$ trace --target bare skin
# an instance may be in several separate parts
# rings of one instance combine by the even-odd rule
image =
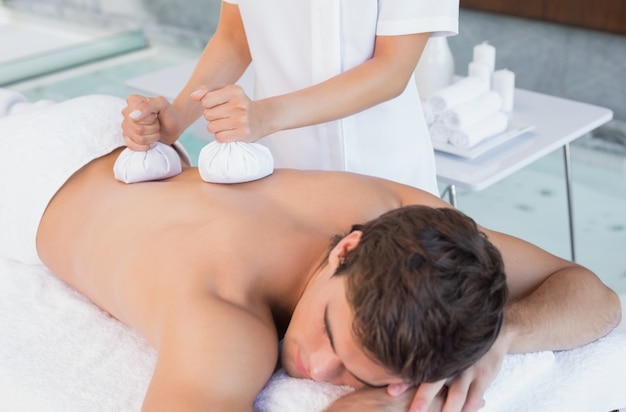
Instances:
[[[403,382],[365,355],[349,331],[351,314],[344,297],[342,280],[331,276],[341,257],[359,243],[359,231],[344,238],[324,261],[331,236],[347,232],[352,224],[367,221],[391,209],[414,203],[446,208],[446,203],[421,191],[382,180],[344,173],[279,170],[266,179],[238,185],[216,185],[203,182],[194,168],[186,168],[181,175],[162,181],[126,185],[114,180],[111,171],[119,150],[85,165],[58,192],[43,215],[36,244],[42,261],[58,276],[121,321],[137,329],[159,352],[156,369],[144,402],[144,411],[179,410],[252,411],[252,403],[277,366],[279,337],[285,335],[282,362],[290,375],[357,386],[402,386]],[[455,389],[477,405],[506,352],[546,349],[565,349],[589,342],[607,333],[619,321],[619,304],[615,294],[586,269],[549,254],[521,240],[484,229],[503,254],[513,303],[509,307],[502,336],[482,363],[452,383],[446,405],[452,411],[460,401],[454,396]],[[374,393],[377,400],[404,412],[409,404],[430,404],[442,384],[421,385],[416,396],[389,397],[384,389],[368,390],[363,402]],[[331,346],[324,325],[324,310],[328,311],[334,342]],[[359,406],[358,398],[347,406],[335,406],[339,411]]]

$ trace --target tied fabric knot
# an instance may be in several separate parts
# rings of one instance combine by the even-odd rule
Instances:
[[[213,141],[204,147],[199,154],[198,165],[199,172],[203,180],[210,183],[225,183],[229,184],[240,183],[261,179],[273,173],[274,167],[274,163],[272,155],[268,148],[258,143],[233,142],[223,143]]]

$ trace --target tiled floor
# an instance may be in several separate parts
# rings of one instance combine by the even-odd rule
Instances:
[[[626,169],[624,156],[592,150],[575,143],[572,151],[574,182],[574,206],[577,261],[595,271],[610,287],[621,293],[626,293]],[[458,192],[458,207],[487,227],[509,233],[533,242],[555,254],[569,258],[569,241],[561,152],[556,152],[540,160],[489,188],[479,192]],[[17,84],[11,87],[22,92],[31,100],[50,99],[58,101],[85,94],[102,93],[124,97],[132,92],[123,85],[126,81],[139,75],[177,64],[186,59],[195,58],[200,50],[184,50],[153,47],[145,51],[112,59],[38,80]],[[180,139],[194,158],[206,142],[196,139],[192,132],[188,132]]]

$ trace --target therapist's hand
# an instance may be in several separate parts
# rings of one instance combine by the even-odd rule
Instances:
[[[449,380],[443,380],[432,383],[423,383],[419,385],[409,408],[409,412],[425,412],[445,385],[448,385],[447,395],[441,412],[475,412],[484,407],[485,403],[483,397],[488,387],[495,378],[500,369],[508,347],[503,338],[499,337],[486,354],[473,365],[455,377]],[[389,385],[388,392],[391,396],[397,396],[407,390],[409,386],[400,384],[398,385]]]
[[[163,97],[159,97],[151,98],[139,95],[131,95],[126,98],[127,105],[122,111],[123,116],[122,127],[124,140],[129,149],[137,151],[146,151],[155,143],[160,141],[166,144],[172,144],[176,141],[182,130],[180,117],[172,105]]]
[[[263,124],[258,103],[251,100],[240,86],[232,84],[216,90],[209,91],[206,87],[202,86],[191,94],[191,98],[201,103],[203,110],[203,116],[208,121],[207,130],[215,135],[215,140],[223,143],[234,141],[254,142],[267,135],[263,131]]]

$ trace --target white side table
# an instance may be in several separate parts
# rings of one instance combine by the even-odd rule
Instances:
[[[456,187],[477,191],[488,187],[519,170],[538,159],[560,148],[563,149],[571,252],[572,260],[575,260],[575,251],[570,151],[569,143],[611,120],[614,112],[606,108],[516,88],[514,110],[511,116],[514,121],[536,126],[534,130],[511,140],[474,159],[467,159],[436,151],[436,163],[438,180],[448,185],[445,193],[449,194],[450,203],[456,205]]]

